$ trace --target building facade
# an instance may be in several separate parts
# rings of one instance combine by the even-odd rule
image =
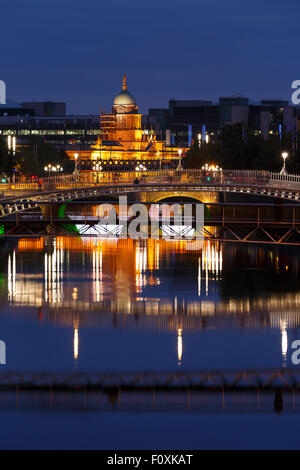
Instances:
[[[158,140],[154,130],[142,128],[142,116],[138,111],[138,107],[132,94],[128,91],[126,77],[126,73],[123,78],[122,89],[117,95],[114,100],[111,114],[100,114],[100,134],[97,139],[97,143],[91,146],[91,151],[82,153],[79,157],[82,170],[103,170],[105,169],[130,170],[138,168],[143,169],[158,169],[165,166],[177,166],[179,157],[178,148],[167,145],[165,141]],[[71,158],[75,158],[75,152],[67,152]],[[188,149],[180,149],[184,151]]]
[[[297,135],[300,131],[300,107],[290,105],[288,101],[282,100],[263,100],[259,103],[253,102],[248,97],[232,96],[230,97],[220,97],[218,102],[199,100],[169,100],[169,108],[150,109],[148,115],[144,117],[144,125],[152,126],[160,137],[173,145],[190,146],[192,141],[201,140],[216,141],[224,126],[239,123],[251,131],[265,139],[272,135],[291,134],[293,140],[297,145]]]

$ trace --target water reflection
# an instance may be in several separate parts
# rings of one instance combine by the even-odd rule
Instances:
[[[276,330],[282,366],[287,366],[289,342],[297,335],[297,328],[300,324],[300,298],[298,253],[290,249],[272,249],[259,247],[200,242],[197,250],[189,250],[189,241],[113,239],[64,237],[12,238],[3,249],[0,265],[0,293],[1,313],[11,313],[35,318],[40,322],[71,328],[72,360],[77,364],[86,350],[84,346],[82,328],[90,326],[110,329],[115,331],[121,328],[169,332],[172,338],[172,345],[168,345],[178,366],[185,366],[191,359],[189,332],[249,330]],[[155,334],[149,344],[149,350],[156,347]],[[203,348],[202,357],[205,346],[198,343],[197,351]]]
[[[74,328],[74,338],[73,342],[74,346],[74,359],[76,360],[78,358],[79,344],[78,332],[78,328]]]
[[[182,331],[182,330],[180,327],[178,330],[177,345],[178,363],[178,365],[182,365],[181,364],[183,349]]]
[[[282,358],[283,366],[285,366],[286,365],[287,357],[288,344],[287,327],[287,321],[285,320],[280,320],[281,340]]]
[[[54,314],[51,320],[73,325],[75,318],[79,323],[89,321],[93,311],[123,315],[143,315],[155,317],[175,316],[174,321],[168,323],[168,328],[178,329],[220,325],[229,321],[239,322],[240,326],[264,326],[280,328],[282,335],[282,353],[284,358],[287,347],[287,327],[299,325],[300,292],[298,288],[298,258],[286,251],[279,257],[278,253],[268,249],[231,246],[202,242],[197,251],[189,251],[187,241],[145,240],[85,238],[64,237],[46,238],[35,239],[18,239],[15,246],[7,247],[7,293],[1,292],[2,302],[6,298],[11,308],[32,307],[41,308],[50,316],[54,309],[61,312],[60,318]],[[89,313],[81,319],[80,312]]]

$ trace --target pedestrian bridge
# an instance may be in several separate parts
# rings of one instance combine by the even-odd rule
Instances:
[[[225,170],[221,172],[208,172],[200,170],[164,170],[153,172],[126,172],[117,174],[112,172],[102,173],[96,177],[92,174],[75,176],[70,175],[45,179],[42,185],[35,183],[15,183],[2,185],[2,198],[0,198],[0,218],[47,204],[102,197],[112,199],[125,194],[133,202],[155,203],[170,198],[182,198],[187,197],[203,203],[203,198],[214,193],[231,193],[273,197],[294,201],[300,201],[300,175],[283,175],[266,171],[246,170]]]

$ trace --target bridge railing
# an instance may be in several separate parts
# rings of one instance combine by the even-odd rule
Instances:
[[[295,175],[291,174],[283,175],[279,173],[271,173],[270,176],[270,186],[275,187],[289,189],[299,190],[300,188],[300,175]]]
[[[69,175],[66,177],[55,177],[51,179],[44,180],[44,185],[48,187],[52,185],[57,185],[72,184],[79,186],[105,184],[128,183],[132,183],[137,179],[142,183],[160,183],[171,183],[178,182],[189,183],[187,182],[196,183],[201,182],[206,176],[208,181],[215,181],[233,183],[243,183],[248,182],[252,184],[258,183],[261,184],[270,179],[270,172],[266,171],[252,170],[225,170],[221,172],[214,171],[210,172],[203,170],[159,170],[157,171],[138,171],[118,172],[99,172],[97,176],[93,173],[83,173],[77,176]]]
[[[278,173],[262,170],[234,170],[213,171],[199,170],[168,170],[146,171],[111,172],[87,173],[63,175],[45,178],[39,182],[25,182],[0,184],[0,192],[22,191],[26,192],[40,190],[48,191],[59,189],[83,188],[89,186],[96,186],[104,184],[127,184],[133,183],[137,180],[141,183],[171,184],[176,183],[202,183],[232,185],[255,185],[278,188],[296,190],[300,190],[300,175],[295,175],[291,174],[285,175]]]

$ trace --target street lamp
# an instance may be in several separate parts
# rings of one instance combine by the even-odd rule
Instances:
[[[145,171],[148,169],[141,163],[135,167],[135,170],[138,171]]]
[[[74,166],[74,173],[78,172],[77,171],[77,165],[78,155],[79,157],[78,153],[74,153],[74,163],[75,161]]]
[[[95,161],[93,164],[92,170],[96,172],[96,182],[99,183],[99,172],[101,172],[103,168],[101,165],[102,164],[98,161]]]
[[[283,166],[280,172],[281,175],[287,175],[286,165],[285,163],[286,159],[288,156],[288,152],[282,152],[281,157],[282,155],[283,161]]]
[[[161,171],[162,167],[162,161],[163,160],[159,159],[159,168]],[[158,150],[156,154],[157,156],[158,159],[160,155],[160,153]]]
[[[182,150],[183,151],[180,147],[178,150],[179,160],[179,162],[177,167],[176,170],[182,170],[181,161]]]
[[[44,167],[44,172],[45,170],[46,172],[47,170],[49,177],[51,172],[62,171],[62,166],[61,168],[58,164],[57,167],[54,166],[50,164],[49,164]]]
[[[200,132],[198,135],[198,144],[199,150],[201,147],[202,136]]]

